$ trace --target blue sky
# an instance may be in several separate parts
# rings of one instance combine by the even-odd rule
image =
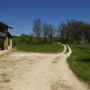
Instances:
[[[39,18],[44,22],[46,22],[54,25],[57,26],[62,22],[65,22],[72,19],[80,20],[90,23],[90,0],[0,0],[0,21],[2,21],[8,24],[14,28],[13,30],[10,30],[13,35],[19,35],[23,33],[25,33],[29,34],[32,30],[32,28],[33,22],[35,18]]]

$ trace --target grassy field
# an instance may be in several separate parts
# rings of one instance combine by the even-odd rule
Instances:
[[[39,45],[37,44],[29,45],[21,44],[23,45],[19,45],[13,48],[17,48],[18,51],[25,51],[38,52],[50,52],[55,53],[59,51],[61,52],[63,50],[63,46],[62,45],[54,44],[49,44]]]
[[[73,51],[72,55],[68,58],[68,62],[70,66],[70,68],[80,77],[84,79],[82,80],[84,80],[90,84],[90,46],[77,46],[71,45],[71,47]]]

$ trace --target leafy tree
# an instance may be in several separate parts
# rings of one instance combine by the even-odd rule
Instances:
[[[61,25],[61,38],[62,36],[64,40],[65,38],[66,43],[73,43],[76,44],[74,43],[79,44],[84,44],[89,42],[90,38],[89,39],[90,35],[90,25],[81,21],[77,21],[73,20],[71,21],[70,21],[65,24]]]

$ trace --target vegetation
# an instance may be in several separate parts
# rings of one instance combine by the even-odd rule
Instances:
[[[54,44],[46,44],[42,45],[44,44],[41,45],[37,44],[29,45],[25,44],[21,44],[19,47],[19,45],[14,48],[16,48],[20,51],[25,51],[38,52],[48,52],[52,53],[61,52],[63,50],[63,46],[62,45]]]
[[[43,39],[41,36],[40,41],[40,43],[37,43],[37,38],[31,35],[21,34],[23,35],[18,36],[14,36],[13,39],[13,47],[14,47],[20,44],[29,44],[27,45],[36,44],[49,44],[48,42],[49,40],[47,38],[47,42],[43,42],[44,37]],[[50,44],[54,44],[58,42],[59,42],[59,38],[57,37],[53,37],[52,39],[52,43],[50,43]]]
[[[35,19],[34,22],[33,26],[32,33],[31,35],[27,35],[23,34],[18,37],[19,39],[20,37],[19,42],[26,44],[48,44],[57,43],[59,42],[73,44],[77,44],[81,45],[88,44],[90,43],[90,24],[88,24],[82,21],[77,21],[73,20],[66,22],[68,23],[63,23],[58,26],[58,28],[56,28],[52,25],[50,24],[44,23],[39,19]],[[15,39],[14,43],[18,42],[16,40]]]
[[[90,24],[84,23],[86,22],[72,20],[72,21],[67,22],[66,24],[64,23],[63,23],[59,26],[59,30],[61,38],[62,38],[62,42],[66,43],[75,44],[81,44],[81,45],[85,44],[90,43]]]
[[[37,42],[37,43],[41,44],[39,43],[47,43],[51,44],[52,42],[52,38],[53,38],[55,34],[55,30],[54,26],[50,24],[42,23],[43,22],[39,19],[35,19],[33,27],[33,34],[35,38],[36,36]],[[42,40],[41,41],[41,39],[42,39]]]
[[[42,38],[40,38],[42,34],[42,23],[40,19],[36,19],[34,22],[33,29],[33,33],[37,40],[37,43],[40,43],[40,39]]]
[[[57,44],[58,43],[62,42],[63,43],[74,44],[72,45],[71,46],[71,47],[73,51],[72,55],[68,58],[68,62],[72,70],[80,77],[85,79],[85,80],[90,82],[90,46],[86,46],[84,45],[90,44],[90,24],[80,21],[77,21],[73,20],[69,21],[66,23],[64,23],[60,24],[58,28],[56,28],[52,25],[51,24],[43,23],[40,19],[36,19],[34,22],[32,32],[34,32],[30,35],[23,34],[17,37],[13,37],[13,47],[16,48],[21,51],[25,51],[40,52],[56,52],[60,50],[61,52],[63,48],[62,46]],[[66,52],[67,54],[68,50],[68,48]]]
[[[70,66],[70,67],[77,75],[90,83],[90,46],[81,46],[71,45],[71,48],[73,51],[72,55],[68,58],[68,62]]]

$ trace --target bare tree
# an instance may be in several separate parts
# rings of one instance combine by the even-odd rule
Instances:
[[[49,43],[52,43],[52,40],[55,34],[55,30],[54,26],[50,25],[49,28],[50,28],[49,33]]]
[[[55,33],[55,29],[53,25],[50,25],[45,23],[43,26],[43,41],[44,43],[49,42],[47,43],[52,43],[52,40]]]
[[[33,27],[33,33],[36,38],[37,38],[37,42],[40,43],[40,38],[42,34],[42,23],[40,19],[35,19]]]
[[[49,41],[50,45],[52,42],[52,40],[55,33],[55,29],[54,26],[50,25],[47,25],[47,34]]]
[[[43,43],[47,43],[48,35],[48,30],[49,32],[48,28],[48,24],[45,23],[43,26]]]

